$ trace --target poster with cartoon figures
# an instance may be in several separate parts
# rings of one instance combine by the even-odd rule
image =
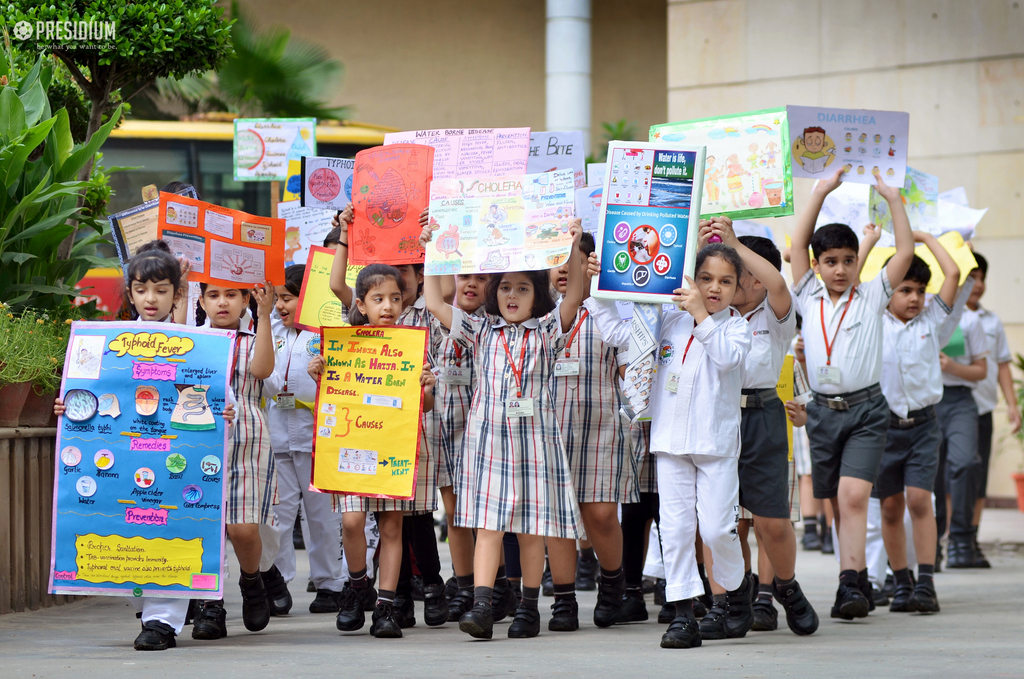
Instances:
[[[311,246],[320,246],[333,228],[332,221],[336,213],[335,209],[324,209],[309,207],[301,207],[299,199],[290,201],[283,201],[278,204],[278,218],[285,221],[284,252],[284,265],[288,266],[305,263]]]
[[[657,125],[650,128],[649,141],[707,147],[700,206],[702,216],[726,215],[734,219],[790,215],[794,214],[791,164],[789,156],[785,151],[789,143],[785,108],[776,108],[726,116]]]
[[[583,230],[595,234],[599,225],[598,221],[603,195],[603,186],[587,186],[581,188],[577,188],[575,192],[575,202],[576,216],[581,219]]]
[[[398,144],[363,150],[356,154],[353,181],[353,196],[354,220],[349,229],[349,264],[366,265],[378,262],[397,265],[422,263],[423,251],[419,244],[421,229],[418,219],[422,211],[428,204],[428,194],[432,173],[434,151],[433,147],[417,144]]]
[[[393,326],[360,326],[339,328],[321,328],[321,349],[326,365],[320,381],[315,410],[316,428],[313,446],[313,487],[324,492],[353,494],[371,497],[412,499],[421,462],[418,450],[422,392],[419,379],[426,357],[427,329]]]
[[[469,177],[433,180],[430,193],[430,227],[435,232],[426,249],[425,275],[498,272],[547,269],[564,263],[571,248],[570,223],[574,216],[575,191],[573,169],[565,169],[546,173],[497,177]]]
[[[50,592],[56,594],[88,594],[220,599],[223,595],[224,453],[229,431],[222,416],[234,348],[234,332],[165,323],[119,322],[74,322],[71,329],[61,392],[66,411],[57,424]]]
[[[937,236],[941,234],[938,213],[938,177],[907,166],[905,182],[900,192],[912,230],[923,231]],[[892,234],[892,216],[887,202],[874,187],[870,187],[869,206],[870,221],[889,233]]]
[[[579,131],[545,132],[532,131],[530,135],[530,147],[526,174],[534,174],[564,169],[574,169],[574,187],[578,189],[587,186],[585,169],[586,155],[583,133]]]
[[[323,208],[337,210],[343,210],[352,199],[352,188],[355,159],[305,156],[301,160],[301,206],[309,208]]]
[[[596,241],[602,272],[591,280],[594,297],[654,303],[668,303],[674,290],[684,286],[684,275],[692,276],[700,210],[701,193],[692,189],[702,186],[706,147],[690,147],[663,142],[651,143],[614,141],[609,143],[608,168]]]
[[[501,176],[527,173],[528,156],[530,145],[530,128],[486,128],[480,129],[464,128],[411,131],[385,134],[384,146],[401,143],[427,145],[434,149],[433,164],[433,179],[443,179],[468,176]]]
[[[233,164],[235,181],[284,181],[291,193],[298,193],[300,161],[302,156],[312,156],[316,154],[316,118],[263,118],[259,119],[234,119]],[[294,187],[290,185],[294,176]]]
[[[833,173],[839,166],[844,169],[843,181],[870,184],[876,184],[875,177],[880,176],[887,184],[902,186],[905,180],[909,127],[909,113],[902,112],[793,106],[787,106],[794,177],[820,179]]]

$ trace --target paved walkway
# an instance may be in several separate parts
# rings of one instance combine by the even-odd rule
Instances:
[[[766,633],[751,632],[744,639],[710,642],[697,649],[670,652],[657,647],[664,627],[654,621],[658,608],[649,604],[652,621],[599,631],[589,622],[596,596],[592,593],[580,593],[582,630],[571,634],[543,632],[534,640],[509,640],[504,636],[507,623],[498,623],[493,642],[472,641],[450,624],[434,629],[423,626],[421,604],[417,603],[418,624],[400,640],[374,640],[365,631],[345,636],[336,631],[333,615],[310,615],[306,609],[313,596],[294,586],[294,616],[273,619],[265,632],[250,635],[241,624],[238,589],[228,592],[229,638],[214,642],[193,641],[187,626],[177,648],[161,653],[136,653],[130,646],[139,629],[125,600],[98,597],[62,607],[0,617],[0,677],[135,677],[151,676],[232,677],[377,677],[494,676],[680,677],[681,673],[719,677],[827,676],[831,678],[896,676],[919,677],[1024,676],[1021,612],[1024,596],[1024,535],[1024,514],[1009,510],[986,510],[981,541],[999,546],[989,548],[992,571],[946,571],[935,576],[943,613],[932,616],[897,614],[879,609],[865,621],[843,622],[827,618],[834,594],[837,565],[831,556],[800,552],[797,574],[823,621],[817,634],[801,639],[785,629]],[[299,582],[305,583],[304,553],[300,551]],[[545,619],[550,599],[541,602]]]

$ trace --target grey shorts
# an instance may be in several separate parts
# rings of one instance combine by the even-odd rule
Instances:
[[[885,448],[890,419],[890,409],[884,396],[880,395],[851,407],[845,411],[833,410],[812,400],[807,405],[807,432],[811,449],[813,493],[815,498],[824,499],[837,497],[840,477],[845,476],[861,479],[873,484],[877,477],[879,464]]]
[[[753,515],[769,518],[790,518],[788,471],[789,459],[789,449],[784,404],[776,398],[764,403],[764,408],[742,408],[741,431],[741,451],[738,461],[740,505]]]
[[[933,417],[924,423],[909,429],[890,427],[872,496],[879,499],[884,499],[902,493],[907,486],[932,491],[938,467],[940,438],[938,421]]]

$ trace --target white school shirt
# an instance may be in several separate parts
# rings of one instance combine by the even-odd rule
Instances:
[[[919,315],[905,324],[886,309],[883,315],[883,368],[880,385],[891,411],[901,418],[906,418],[907,414],[938,403],[943,395],[942,375],[939,360],[939,352],[948,340],[948,336],[942,336],[941,328],[952,310],[935,294]]]
[[[773,389],[777,386],[785,357],[796,334],[796,316],[792,302],[788,313],[781,321],[770,305],[767,295],[756,308],[743,316],[748,322],[752,335],[751,349],[746,356],[743,385],[744,389]]]
[[[311,359],[320,354],[321,340],[319,334],[287,327],[277,318],[272,317],[272,330],[275,348],[275,366],[273,374],[263,382],[266,392],[279,395],[285,391],[287,381],[287,392],[293,394],[296,402],[294,409],[278,409],[276,398],[268,401],[267,411],[271,437],[271,446],[274,453],[311,452],[315,423],[314,409],[317,393],[317,384],[306,372]]]
[[[963,354],[958,356],[950,356],[951,360],[961,365],[969,365],[979,358],[987,357],[989,353],[987,340],[983,328],[977,315],[964,314],[959,324],[963,345]],[[953,387],[967,387],[973,389],[977,383],[943,372],[942,381],[944,386]],[[959,340],[954,330],[951,341]]]
[[[987,371],[985,379],[975,383],[973,394],[981,416],[993,411],[997,405],[999,393],[998,376],[999,364],[1011,362],[1012,357],[1003,325],[998,315],[980,306],[977,311],[968,310],[964,312],[965,317],[969,314],[977,316],[986,338],[989,353],[987,357]]]
[[[879,276],[872,280],[849,288],[834,305],[824,284],[811,269],[793,286],[794,298],[803,319],[802,332],[804,340],[808,377],[812,390],[826,395],[843,394],[858,391],[879,383],[882,370],[882,316],[893,293],[888,277],[887,269],[883,268]],[[840,368],[840,384],[823,384],[819,382],[819,370],[827,365],[827,354],[822,324],[822,314],[832,347],[831,366]],[[849,308],[844,319],[843,313],[849,300]]]

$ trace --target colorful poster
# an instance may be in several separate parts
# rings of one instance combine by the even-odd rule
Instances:
[[[939,236],[938,199],[938,177],[907,166],[904,186],[900,191],[912,230],[924,231]],[[889,233],[892,234],[892,216],[887,202],[872,185],[870,189],[869,208],[870,221]]]
[[[234,332],[165,323],[119,322],[73,322],[61,390],[67,412],[58,421],[55,468],[51,563],[49,591],[55,594],[92,594],[217,599],[223,597],[224,453],[229,431],[222,417],[234,348]]]
[[[321,350],[327,365],[320,382],[316,405],[316,435],[314,440],[312,485],[319,491],[401,499],[413,498],[419,459],[418,443],[421,418],[421,399],[420,374],[426,361],[427,329],[387,326],[321,328]]]
[[[347,320],[342,313],[344,308],[339,298],[330,290],[330,275],[336,250],[313,245],[309,250],[296,313],[295,327],[317,333],[321,326],[348,326]],[[362,267],[350,267],[346,273],[346,281],[350,288],[354,289],[356,276]]]
[[[419,216],[429,203],[428,195],[432,172],[433,148],[414,144],[401,144],[388,147],[376,147],[356,153],[353,183],[354,222],[349,229],[349,262],[358,265],[366,265],[379,262],[396,265],[423,263],[423,250],[418,243],[421,230]]]
[[[701,199],[700,193],[693,194],[693,187],[702,185],[705,163],[703,146],[694,148],[663,142],[651,143],[614,141],[609,144],[609,173],[606,180],[596,242],[601,265],[601,274],[592,279],[592,293],[595,297],[668,304],[674,290],[684,286],[684,274],[692,277]]]
[[[502,176],[526,173],[530,143],[530,128],[442,129],[387,133],[384,139],[384,146],[401,143],[426,145],[434,148],[433,165],[433,179],[444,179],[468,176]]]
[[[951,231],[938,236],[938,241],[950,254],[960,269],[959,285],[963,284],[972,270],[977,267],[977,262],[970,247],[967,246],[958,231]],[[895,247],[881,247],[875,246],[866,258],[861,274],[861,281],[868,281],[877,277],[889,258],[896,252]],[[940,291],[945,277],[937,261],[929,248],[923,244],[917,244],[915,254],[925,261],[931,271],[931,277],[925,292],[936,294]]]
[[[306,156],[301,159],[301,206],[309,208],[327,208],[342,211],[352,200],[352,189],[355,160],[351,159]]]
[[[278,203],[278,218],[285,221],[285,232],[284,263],[286,267],[295,264],[302,264],[306,262],[310,247],[321,244],[333,228],[332,223],[336,210],[302,207],[299,200],[292,200]]]
[[[424,274],[429,275],[468,273],[486,273],[545,269],[562,264],[571,249],[570,223],[574,215],[574,173],[570,168],[541,174],[500,177],[469,177],[433,180],[430,193],[430,227],[437,232],[427,247]]]
[[[581,188],[577,188],[575,192],[575,202],[576,216],[581,219],[583,230],[593,234],[598,230],[600,209],[603,195],[603,187],[588,186]]]
[[[159,202],[158,197],[124,211],[108,216],[116,251],[123,268],[128,261],[143,244],[158,238],[158,208]],[[197,194],[193,186],[189,186],[178,194],[197,199]]]
[[[837,167],[844,167],[843,181],[870,184],[875,184],[875,176],[881,176],[888,185],[903,185],[906,171],[909,127],[909,113],[902,112],[796,106],[787,106],[791,144],[789,154],[793,161],[793,176],[816,179],[834,173]]]
[[[526,174],[535,174],[557,170],[568,169],[574,170],[574,185],[577,189],[587,186],[585,171],[585,148],[583,133],[579,131],[549,132],[535,132],[530,133],[530,146]]]
[[[158,237],[167,242],[175,256],[191,263],[189,281],[204,282],[227,287],[250,286],[269,280],[275,285],[284,285],[285,220],[261,217],[161,191],[159,202],[158,225]]]
[[[776,387],[779,398],[783,404],[794,399],[794,356],[790,354],[785,356]],[[788,457],[789,462],[793,460],[793,425],[787,416],[786,423],[788,447],[789,452]]]
[[[312,118],[259,118],[259,119],[234,119],[233,156],[234,181],[279,181],[286,182],[289,178],[289,159],[298,161],[302,155],[316,155],[316,120]],[[298,178],[297,166],[292,174]]]
[[[657,125],[650,128],[650,141],[707,147],[701,202],[702,216],[723,214],[734,219],[794,215],[792,173],[789,157],[785,150],[788,146],[788,131],[785,108],[776,108],[733,115]]]

